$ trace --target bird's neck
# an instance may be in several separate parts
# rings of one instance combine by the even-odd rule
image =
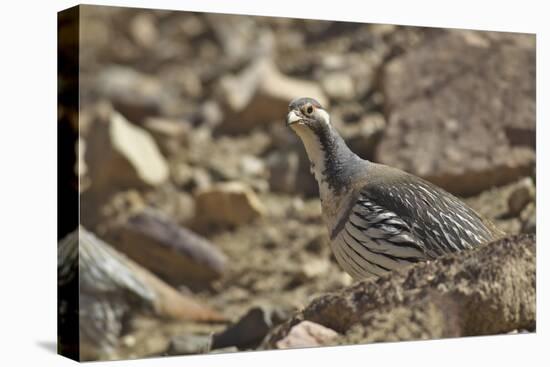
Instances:
[[[297,131],[304,145],[311,164],[312,171],[319,185],[320,196],[322,201],[326,201],[328,197],[338,197],[347,192],[354,177],[355,170],[354,169],[361,160],[356,154],[352,152],[338,133],[331,125],[328,124],[314,129],[304,128]]]

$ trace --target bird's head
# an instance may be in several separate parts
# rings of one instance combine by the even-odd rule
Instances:
[[[300,135],[302,135],[305,131],[304,129],[310,130],[317,133],[330,127],[330,118],[328,113],[323,108],[319,102],[312,98],[295,98],[289,105],[286,121],[287,125]]]
[[[291,101],[286,119],[286,123],[301,139],[311,163],[312,172],[320,185],[321,195],[325,191],[322,185],[327,184],[331,192],[339,192],[348,185],[349,178],[353,172],[348,169],[360,159],[347,146],[341,137],[331,125],[329,115],[323,108],[319,102],[311,98],[298,98]]]

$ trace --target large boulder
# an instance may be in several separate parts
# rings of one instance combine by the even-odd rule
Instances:
[[[160,152],[152,136],[145,130],[131,123],[108,105],[104,104],[98,106],[95,119],[91,125],[87,136],[85,157],[93,191],[115,191],[132,188],[150,188],[160,185],[168,179],[169,173],[168,164]]]
[[[104,235],[114,247],[144,267],[152,271],[168,283],[177,286],[185,285],[194,288],[202,288],[221,276],[226,268],[227,258],[216,246],[206,239],[186,228],[180,226],[172,220],[159,212],[149,208],[130,215],[128,217],[122,216],[107,226]]]
[[[254,62],[238,75],[225,77],[221,79],[219,87],[220,98],[225,109],[225,120],[216,131],[224,133],[247,133],[256,126],[264,126],[274,121],[278,121],[283,124],[289,102],[296,97],[307,96],[317,99],[324,107],[327,103],[327,99],[321,88],[315,83],[305,80],[296,79],[283,75],[269,59],[261,58]]]
[[[535,39],[533,35],[460,31],[450,31],[390,62],[385,69],[382,81],[388,125],[376,154],[377,161],[400,168],[425,178],[456,194],[471,195],[493,186],[507,183],[530,174],[535,162]]]
[[[278,342],[288,336],[293,326],[305,320],[314,322],[334,330],[342,335],[329,344],[362,343],[497,334],[521,330],[534,331],[536,324],[536,249],[534,236],[520,235],[501,239],[473,250],[440,258],[432,262],[421,263],[376,279],[362,281],[339,292],[321,296],[314,300],[304,309],[279,327],[272,330],[264,342],[263,347],[272,349],[283,344]]]

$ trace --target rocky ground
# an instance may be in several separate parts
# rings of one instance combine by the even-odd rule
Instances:
[[[129,295],[116,300],[122,325],[110,343],[92,338],[81,349],[83,359],[111,359],[149,356],[472,335],[534,330],[534,243],[531,237],[514,237],[487,250],[478,258],[468,255],[450,266],[436,262],[410,270],[427,280],[408,281],[401,273],[380,281],[356,284],[341,270],[330,253],[327,234],[321,222],[317,190],[302,145],[284,123],[288,102],[299,95],[317,98],[330,112],[334,123],[352,149],[364,158],[396,166],[432,181],[460,197],[511,235],[535,233],[535,38],[529,35],[272,18],[83,6],[81,12],[79,169],[82,225],[125,258],[117,266],[136,270],[151,290],[138,292],[123,281],[125,292],[147,294],[156,301],[129,302]],[[510,293],[502,292],[508,298],[488,305],[496,313],[495,326],[471,327],[476,320],[463,321],[463,311],[457,311],[447,324],[439,306],[451,304],[455,308],[479,306],[479,287],[491,288],[502,277],[504,286],[523,287],[525,304],[510,304]],[[367,302],[353,320],[341,325],[319,307],[327,297],[351,297],[356,302]],[[180,310],[165,310],[167,288],[216,313],[200,318],[183,303]],[[454,276],[463,268],[477,269],[475,264],[488,266],[487,281]],[[490,265],[497,254],[503,263],[522,275],[516,284]],[[421,321],[403,332],[394,320],[411,320],[410,312],[426,308],[431,311],[412,315]],[[399,301],[384,302],[376,287],[392,289]],[[89,296],[115,302],[113,294],[91,288]],[[119,290],[122,282],[106,270],[103,275]],[[469,297],[445,296],[467,293],[462,286],[474,289]],[[373,313],[371,308],[382,303],[386,313]],[[61,110],[61,116],[75,116],[74,111]]]

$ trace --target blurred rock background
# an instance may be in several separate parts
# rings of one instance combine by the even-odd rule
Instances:
[[[351,285],[351,279],[338,267],[331,255],[326,231],[321,222],[317,189],[302,145],[284,123],[289,100],[301,96],[315,97],[331,112],[332,121],[353,150],[365,159],[392,165],[430,180],[462,198],[510,234],[535,233],[535,38],[531,35],[293,19],[86,6],[81,6],[79,175],[81,186],[81,224],[135,267],[154,277],[152,308],[125,305],[120,325],[111,341],[90,339],[81,351],[84,359],[110,359],[257,348],[270,328],[288,318],[293,311],[304,308],[315,296]],[[182,309],[165,311],[161,295],[169,288],[218,314],[204,322],[182,302]],[[114,297],[93,289],[86,297]],[[89,319],[97,326],[99,313]]]

